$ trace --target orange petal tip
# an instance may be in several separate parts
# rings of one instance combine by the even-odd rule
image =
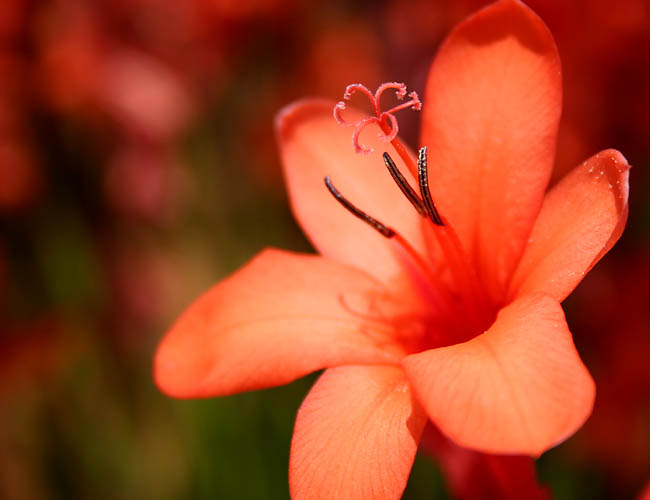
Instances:
[[[335,107],[335,102],[324,98],[304,98],[295,101],[285,106],[275,115],[274,122],[274,126],[278,143],[289,137],[294,126],[309,115],[317,112],[321,112],[325,110],[331,110]]]

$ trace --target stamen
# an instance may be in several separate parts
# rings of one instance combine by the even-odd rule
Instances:
[[[402,192],[419,214],[424,218],[428,213],[425,208],[424,204],[422,200],[401,173],[395,163],[387,152],[384,152],[383,157],[385,163],[391,175]]]
[[[324,180],[326,186],[330,192],[340,204],[354,215],[372,227],[386,238],[393,238],[396,234],[394,230],[370,216],[354,205],[348,200],[335,188],[330,179],[327,175]]]
[[[426,146],[419,149],[418,164],[418,176],[420,189],[422,197],[427,214],[434,224],[442,227],[444,224],[438,212],[432,199],[428,184],[427,160],[426,151]]]
[[[413,270],[410,274],[422,289],[425,294],[431,298],[433,302],[450,309],[451,303],[446,291],[440,289],[435,278],[431,273],[428,265],[422,258],[414,247],[400,234],[391,228],[370,216],[347,200],[333,185],[329,176],[325,176],[324,181],[326,186],[330,192],[341,205],[354,215],[369,225],[385,237],[391,240],[394,244],[396,250],[402,255],[405,265]]]
[[[371,153],[373,149],[359,143],[360,132],[370,123],[377,123],[383,132],[379,136],[383,142],[395,142],[399,129],[394,113],[403,109],[410,108],[414,110],[420,110],[422,105],[416,92],[409,92],[409,100],[390,109],[382,112],[380,106],[380,98],[385,91],[391,89],[395,90],[397,99],[401,101],[407,94],[407,88],[403,83],[389,82],[381,85],[374,94],[362,84],[352,84],[347,86],[342,99],[334,108],[333,113],[335,120],[341,125],[355,128],[353,135],[353,145],[356,152],[366,154]],[[350,100],[355,92],[360,92],[367,96],[371,102],[375,116],[365,118],[356,122],[348,122],[342,118],[342,111],[346,109],[346,101]]]

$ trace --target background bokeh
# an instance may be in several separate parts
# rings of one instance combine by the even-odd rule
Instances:
[[[108,499],[288,499],[287,464],[294,415],[314,376],[277,389],[210,400],[176,402],[158,393],[151,380],[152,350],[171,322],[194,297],[266,246],[311,251],[289,212],[274,139],[273,114],[299,96],[318,95],[339,100],[346,84],[360,82],[372,88],[384,81],[403,81],[422,95],[427,68],[439,42],[456,22],[487,2],[478,0],[58,0],[0,0],[0,498],[9,500]],[[564,304],[577,346],[599,388],[594,413],[583,429],[565,443],[545,454],[537,464],[539,478],[558,499],[636,499],[650,477],[650,14],[650,0],[576,0],[572,2],[528,1],[553,31],[563,61],[565,102],[555,179],[592,154],[609,146],[621,150],[632,165],[630,221],[622,240]],[[405,499],[451,498],[440,467],[424,456],[417,458]],[[408,143],[416,144],[418,114],[401,114],[400,127]]]

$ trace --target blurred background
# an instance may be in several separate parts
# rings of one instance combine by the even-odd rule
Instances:
[[[456,22],[488,2],[476,0],[67,0],[0,0],[0,498],[10,500],[107,499],[286,499],[289,445],[295,413],[314,377],[278,389],[211,400],[175,401],[160,395],[150,380],[152,352],[168,326],[194,297],[268,245],[310,252],[289,211],[272,129],[273,114],[294,99],[313,94],[339,100],[347,83],[362,82],[372,89],[384,81],[402,81],[422,95],[426,71],[439,42]],[[537,462],[538,477],[558,499],[637,499],[650,474],[650,0],[577,0],[570,2],[529,0],[556,37],[564,68],[565,101],[555,179],[600,149],[619,148],[632,165],[630,221],[621,241],[564,304],[578,349],[598,384],[595,412],[580,432]],[[453,498],[439,464],[418,456],[405,499]],[[414,146],[417,139],[418,113],[400,115],[402,135]],[[456,486],[457,498],[480,498]]]

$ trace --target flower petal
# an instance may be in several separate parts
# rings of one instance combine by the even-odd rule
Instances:
[[[374,148],[374,152],[366,155],[355,153],[352,144],[352,129],[338,125],[332,115],[335,103],[326,100],[308,99],[292,104],[279,113],[276,120],[276,127],[290,199],[295,217],[311,241],[322,255],[364,270],[385,282],[401,272],[401,267],[393,252],[388,240],[356,218],[337,202],[324,186],[324,177],[329,175],[336,188],[354,204],[373,217],[396,230],[415,247],[423,248],[419,217],[387,172],[381,155],[386,150],[398,162],[399,157],[390,143],[384,143],[379,139],[380,129],[372,123],[362,134],[362,142]],[[344,113],[351,122],[359,120],[365,115],[349,107]],[[404,167],[404,175],[408,175]]]
[[[575,288],[585,275],[619,238],[626,223],[628,210],[628,187],[629,166],[623,156],[616,150],[606,150],[594,156],[572,171],[547,194],[522,259],[510,285],[510,296],[529,294],[535,292],[543,292],[561,301]]]
[[[426,419],[424,412],[413,400],[408,382],[400,368],[380,366],[347,366],[327,370],[312,388],[298,412],[291,448],[289,475],[292,500],[344,500],[399,499],[406,485]]]
[[[407,357],[403,363],[414,390],[432,420],[443,433],[460,445],[488,453],[538,455],[570,436],[581,426],[591,412],[596,389],[574,346],[559,303],[548,296],[537,295],[520,298],[500,311],[495,322],[487,332],[465,343],[427,351]]]
[[[266,250],[237,272],[205,293],[187,309],[161,343],[156,354],[154,371],[156,383],[163,392],[176,397],[204,397],[230,394],[284,384],[324,367],[346,363],[396,363],[401,353],[382,330],[365,324],[361,315],[354,313],[344,300],[350,293],[365,297],[379,292],[381,286],[366,274],[316,256],[294,254],[277,250]]]
[[[542,21],[518,0],[502,0],[481,11],[459,25],[446,40],[433,63],[427,83],[423,113],[422,145],[428,146],[431,190],[441,214],[454,226],[488,291],[496,300],[503,299],[505,288],[523,249],[542,201],[553,166],[557,131],[561,108],[561,86],[560,63],[552,36]]]

